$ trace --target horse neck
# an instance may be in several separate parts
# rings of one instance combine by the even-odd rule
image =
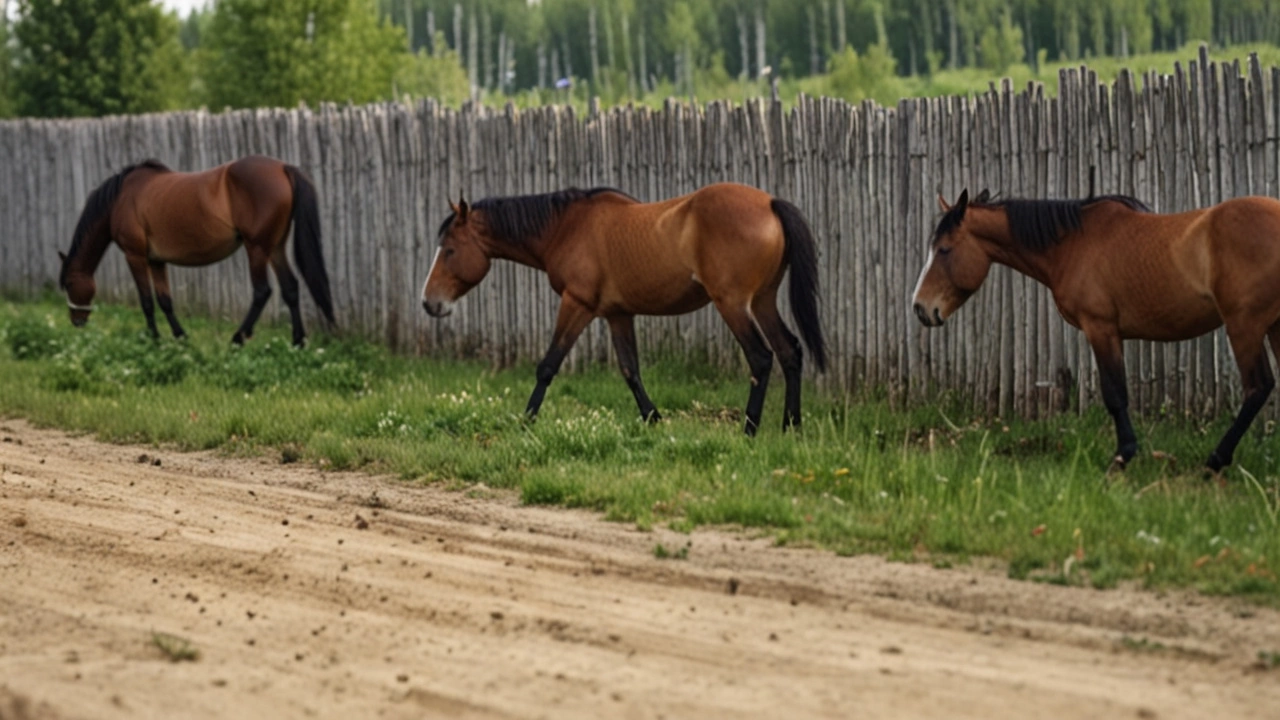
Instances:
[[[94,227],[87,237],[83,239],[80,247],[71,261],[70,272],[79,272],[91,276],[95,274],[111,242],[110,226],[111,222],[110,213],[106,213]]]
[[[992,261],[1009,267],[1049,287],[1053,287],[1056,275],[1058,248],[1052,247],[1041,250],[1035,250],[1024,247],[1012,236],[1005,210],[997,207],[970,207],[965,220],[971,232],[982,240]]]
[[[508,260],[546,272],[546,257],[558,243],[561,233],[562,219],[554,220],[537,238],[527,238],[516,242],[494,239],[486,235],[482,239],[484,251],[489,258]]]

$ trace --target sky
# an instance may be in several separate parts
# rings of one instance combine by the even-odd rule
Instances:
[[[176,10],[181,15],[185,16],[190,10],[204,6],[209,0],[160,0],[160,4],[167,9]]]

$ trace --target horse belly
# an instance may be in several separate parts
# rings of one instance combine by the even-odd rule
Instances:
[[[1122,337],[1164,342],[1184,340],[1200,336],[1221,326],[1222,320],[1212,297],[1168,298],[1163,304],[1140,313],[1122,312],[1120,319],[1120,333]]]
[[[238,250],[241,244],[233,231],[228,235],[213,236],[190,233],[180,236],[169,234],[165,236],[154,236],[148,239],[148,255],[151,260],[183,266],[200,266],[212,264],[225,259]]]
[[[617,306],[628,313],[639,315],[678,315],[694,311],[706,305],[710,299],[704,287],[693,278],[683,280],[667,282],[628,283],[619,294]]]

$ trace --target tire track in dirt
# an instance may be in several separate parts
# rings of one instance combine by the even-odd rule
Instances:
[[[0,632],[0,718],[159,717],[628,717],[939,717],[1273,717],[1280,700],[1280,675],[1252,667],[1259,650],[1280,650],[1280,614],[1230,600],[1126,590],[1096,591],[1017,582],[977,569],[939,569],[770,546],[769,541],[721,531],[645,533],[580,512],[518,506],[509,494],[478,489],[464,494],[353,473],[326,473],[294,465],[109,445],[8,421],[0,423]],[[185,637],[201,655],[196,662],[169,663],[151,641],[153,631]],[[670,547],[692,542],[688,561],[656,560],[651,550],[658,541]]]

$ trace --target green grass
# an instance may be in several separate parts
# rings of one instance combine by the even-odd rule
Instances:
[[[611,366],[558,377],[536,423],[525,422],[521,413],[534,380],[532,366],[495,370],[483,364],[399,357],[367,343],[317,335],[305,351],[289,348],[287,327],[264,325],[245,349],[229,346],[232,325],[185,317],[190,341],[145,338],[141,313],[133,307],[102,306],[85,330],[71,328],[63,306],[50,303],[0,303],[0,414],[93,435],[104,440],[253,454],[333,468],[392,473],[407,482],[511,488],[527,503],[589,508],[615,521],[687,531],[702,525],[730,525],[768,534],[780,543],[820,546],[843,554],[874,553],[951,568],[979,557],[1001,559],[1013,578],[1104,588],[1134,582],[1149,587],[1188,586],[1280,606],[1280,444],[1261,419],[1241,444],[1226,487],[1203,481],[1197,469],[1229,421],[1224,417],[1204,424],[1188,419],[1139,419],[1142,447],[1174,455],[1176,464],[1141,455],[1123,477],[1107,479],[1103,470],[1114,446],[1113,425],[1101,409],[1039,422],[1006,422],[928,406],[898,412],[879,401],[858,402],[807,391],[803,435],[781,433],[781,382],[776,373],[761,435],[753,440],[741,436],[739,413],[747,392],[747,375],[669,360],[646,359],[646,384],[666,419],[652,428],[640,422],[629,392]]]

